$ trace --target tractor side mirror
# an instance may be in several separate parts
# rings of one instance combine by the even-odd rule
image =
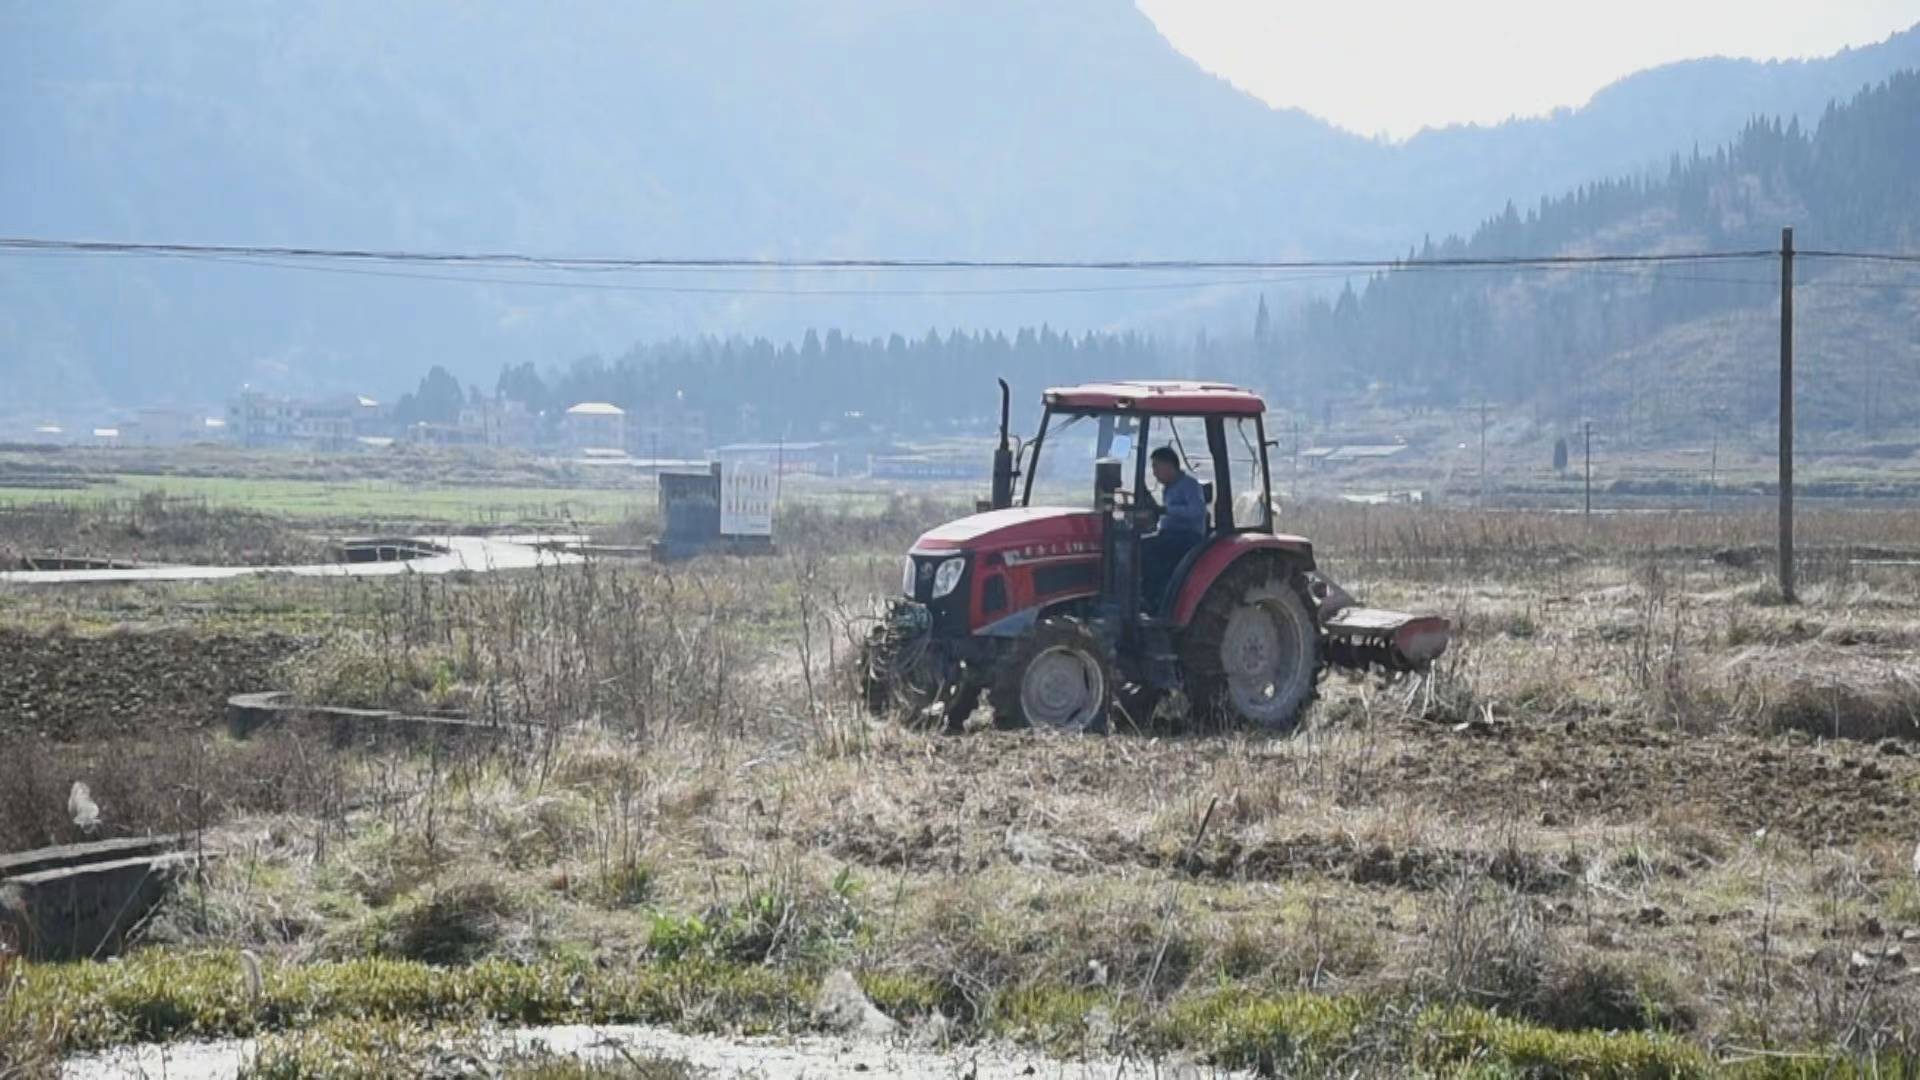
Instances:
[[[1102,509],[1110,509],[1115,501],[1115,495],[1123,486],[1122,462],[1112,458],[1102,458],[1095,463],[1095,505]]]

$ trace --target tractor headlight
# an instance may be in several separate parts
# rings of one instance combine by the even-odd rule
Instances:
[[[965,561],[963,557],[954,557],[941,562],[935,573],[931,597],[937,599],[948,595],[957,587],[964,571]]]
[[[910,598],[915,595],[916,587],[916,565],[913,557],[909,556],[905,560],[903,571],[902,588],[903,594]]]

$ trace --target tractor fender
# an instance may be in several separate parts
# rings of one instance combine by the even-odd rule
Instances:
[[[1242,559],[1268,553],[1280,556],[1300,571],[1311,571],[1315,566],[1311,541],[1299,536],[1248,532],[1232,534],[1215,538],[1188,555],[1176,572],[1176,589],[1170,609],[1170,622],[1177,627],[1185,627],[1192,619],[1207,591],[1218,578]]]
[[[1005,638],[1016,638],[1024,634],[1043,619],[1064,615],[1085,615],[1084,609],[1097,599],[1097,593],[1088,592],[1054,599],[1043,605],[1037,604],[990,622],[973,631],[974,636]]]

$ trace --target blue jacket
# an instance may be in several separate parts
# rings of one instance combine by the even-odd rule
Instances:
[[[1164,513],[1159,525],[1162,532],[1181,532],[1199,536],[1204,535],[1206,528],[1206,502],[1202,485],[1191,474],[1183,472],[1174,482],[1166,487],[1163,494]]]

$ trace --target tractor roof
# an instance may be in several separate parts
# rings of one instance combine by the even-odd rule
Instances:
[[[1094,383],[1048,389],[1044,395],[1045,404],[1056,408],[1127,411],[1154,414],[1209,415],[1260,415],[1265,409],[1262,399],[1252,391],[1228,384],[1196,381],[1164,381],[1142,380]]]

